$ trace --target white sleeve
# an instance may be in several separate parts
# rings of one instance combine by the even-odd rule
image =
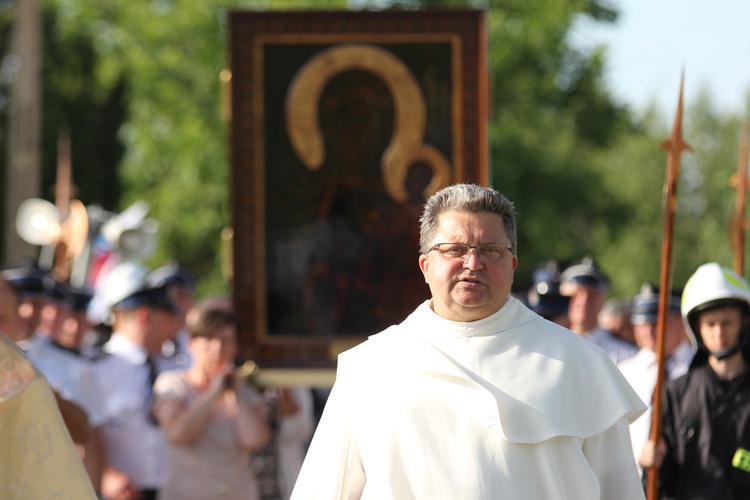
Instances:
[[[352,419],[352,405],[357,403],[349,397],[349,392],[338,381],[332,389],[319,424],[316,430],[291,496],[291,500],[351,500],[360,498],[366,482],[365,473],[359,452],[354,423]]]
[[[645,499],[645,493],[636,464],[632,449],[628,424],[625,418],[619,420],[612,426],[604,432],[584,440],[583,451],[592,469],[598,477],[601,489],[601,500],[632,500]]]

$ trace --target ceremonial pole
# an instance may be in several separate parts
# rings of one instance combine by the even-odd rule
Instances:
[[[55,203],[59,214],[61,222],[67,219],[69,215],[71,204],[72,185],[71,162],[71,140],[70,133],[66,128],[58,133],[58,156],[55,189]],[[61,231],[56,243],[54,251],[54,261],[53,265],[55,278],[63,282],[67,282],[69,278],[69,272],[67,268],[67,258],[68,248],[63,228],[61,223]]]
[[[52,264],[55,278],[62,282],[71,282],[72,265],[83,250],[87,243],[89,230],[89,222],[87,210],[81,201],[72,198],[74,191],[74,186],[72,180],[71,153],[71,136],[67,128],[60,132],[58,140],[58,153],[57,176],[55,187],[55,194],[56,206],[61,221],[54,248],[54,260]],[[82,287],[85,283],[85,279],[76,278],[74,285]]]
[[[664,345],[667,319],[669,312],[669,303],[671,295],[672,253],[673,231],[677,198],[677,187],[679,176],[681,155],[683,151],[690,150],[690,146],[683,140],[682,131],[684,72],[683,70],[680,87],[678,105],[672,132],[671,138],[662,144],[660,148],[668,150],[666,176],[663,195],[664,229],[662,247],[656,343],[657,351],[657,377],[653,396],[650,438],[655,444],[660,441],[661,429],[662,395],[665,375],[664,365],[665,361]],[[648,500],[656,500],[658,496],[658,487],[659,467],[652,467],[648,473],[648,483],[647,488]]]
[[[731,222],[730,229],[730,237],[734,254],[734,270],[739,276],[744,276],[744,247],[745,231],[747,223],[745,217],[746,197],[748,186],[747,164],[748,158],[748,124],[744,121],[742,131],[737,172],[731,179],[730,184],[735,187],[737,191],[734,215]]]

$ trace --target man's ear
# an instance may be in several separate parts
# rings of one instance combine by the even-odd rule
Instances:
[[[136,309],[135,313],[139,324],[143,325],[147,325],[150,320],[152,311],[146,307],[140,307]]]
[[[430,262],[428,256],[424,254],[420,254],[419,259],[419,266],[424,276],[426,283],[430,283],[429,282],[427,278],[427,274]]]

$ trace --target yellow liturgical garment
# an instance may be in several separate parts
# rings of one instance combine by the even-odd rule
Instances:
[[[44,376],[39,373],[12,342],[0,333],[0,441],[2,448],[0,455],[0,499],[19,500],[69,500],[92,499],[96,497],[80,458],[64,424],[51,389]]]

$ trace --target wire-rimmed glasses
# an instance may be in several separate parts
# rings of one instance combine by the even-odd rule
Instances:
[[[500,243],[491,243],[476,245],[471,245],[459,243],[436,243],[429,251],[435,250],[445,257],[453,259],[460,259],[465,260],[469,256],[471,249],[476,249],[479,257],[487,261],[493,262],[499,260],[505,255],[511,252],[511,246]]]

